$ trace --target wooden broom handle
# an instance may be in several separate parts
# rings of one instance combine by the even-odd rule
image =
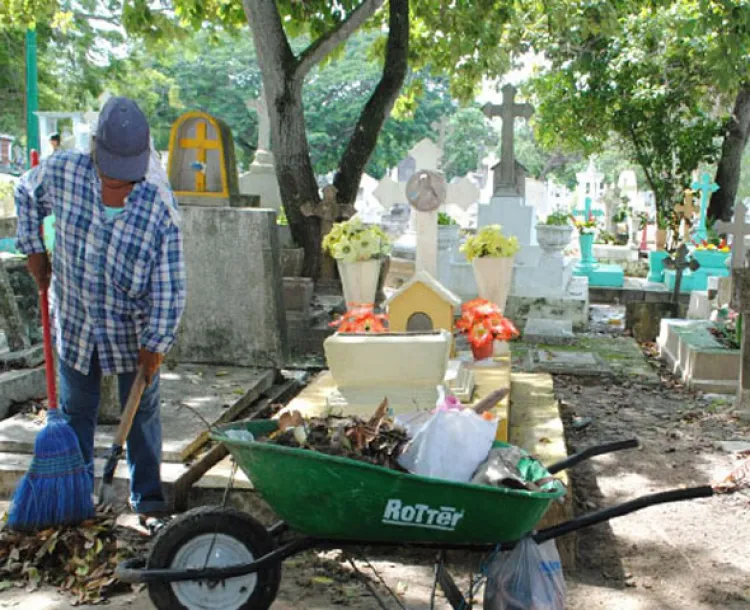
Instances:
[[[121,420],[116,432],[113,444],[120,447],[123,447],[128,436],[142,396],[147,386],[144,370],[142,366],[139,366],[137,373],[130,391],[126,405],[122,413]]]

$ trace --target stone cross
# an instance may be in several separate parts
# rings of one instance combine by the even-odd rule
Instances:
[[[675,270],[675,281],[672,299],[673,303],[678,303],[679,296],[683,274],[686,269],[690,269],[692,271],[696,271],[700,266],[697,260],[693,259],[688,260],[689,251],[687,245],[683,243],[678,250],[674,258],[666,258],[664,261],[665,268]]]
[[[745,253],[744,236],[750,234],[750,225],[746,221],[747,207],[741,202],[735,206],[734,217],[732,222],[718,221],[715,226],[717,232],[732,235],[732,246],[731,263],[732,269],[739,269],[744,267],[745,259]]]
[[[700,213],[699,222],[695,234],[696,241],[700,242],[707,239],[706,219],[709,202],[709,195],[719,189],[718,185],[711,181],[709,174],[704,173],[699,181],[692,182],[692,190],[698,190],[701,192]]]
[[[507,83],[502,90],[503,101],[501,105],[487,104],[482,108],[483,113],[490,119],[499,116],[502,120],[501,143],[500,177],[499,184],[502,187],[516,189],[514,145],[514,124],[515,118],[524,118],[528,119],[533,115],[534,109],[530,104],[521,104],[515,103],[516,88]]]
[[[598,209],[594,210],[591,209],[592,201],[591,197],[586,197],[585,199],[584,210],[578,209],[574,210],[574,214],[579,216],[583,215],[585,221],[592,217],[600,217],[603,215],[603,211]]]
[[[337,188],[332,185],[327,185],[323,190],[323,199],[319,204],[315,205],[309,203],[303,204],[300,208],[301,213],[307,217],[316,217],[320,219],[320,229],[321,241],[331,230],[335,222],[349,219],[357,212],[352,204],[342,204],[337,202]],[[322,269],[321,272],[323,278],[333,278],[335,265],[333,261],[330,257],[323,257]]]
[[[693,201],[694,195],[692,190],[686,188],[684,195],[684,200],[683,204],[679,205],[674,208],[676,212],[680,214],[685,221],[683,231],[684,241],[688,243],[689,239],[690,228],[692,224],[692,219],[694,215],[699,209],[694,206]]]
[[[732,301],[732,307],[740,313],[742,321],[741,356],[740,376],[735,404],[735,410],[741,421],[746,422],[750,421],[750,322],[750,274],[750,269],[746,268],[732,269],[732,274],[734,290],[734,297]]]
[[[253,100],[249,100],[245,103],[249,109],[253,110],[257,113],[258,125],[258,150],[270,151],[270,122],[265,92],[262,86],[261,87],[258,98]]]

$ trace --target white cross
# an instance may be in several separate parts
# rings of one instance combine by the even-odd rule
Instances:
[[[715,224],[715,229],[720,233],[726,233],[732,236],[732,246],[731,265],[733,269],[740,269],[744,267],[745,250],[744,245],[744,236],[750,234],[750,225],[746,221],[746,215],[747,209],[743,202],[736,203],[733,222],[728,222],[720,221]]]

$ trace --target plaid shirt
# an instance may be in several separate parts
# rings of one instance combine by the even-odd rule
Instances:
[[[17,247],[25,255],[46,250],[39,232],[44,216],[55,215],[55,239],[52,288],[57,350],[64,362],[84,374],[88,374],[93,352],[97,350],[103,372],[111,374],[135,371],[140,346],[154,353],[166,353],[172,346],[185,303],[185,275],[179,215],[172,192],[145,181],[136,184],[126,201],[125,210],[113,218],[107,218],[101,196],[101,182],[91,155],[65,151],[52,156],[22,177],[15,192],[18,221]]]

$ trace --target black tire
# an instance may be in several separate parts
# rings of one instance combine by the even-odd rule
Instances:
[[[250,516],[235,509],[216,507],[202,507],[192,510],[177,518],[161,530],[155,539],[147,561],[147,568],[152,569],[168,569],[179,550],[192,539],[200,535],[217,533],[232,537],[246,546],[256,559],[272,551],[275,545],[273,540],[262,525]],[[281,579],[281,562],[258,570],[255,589],[247,602],[236,608],[223,608],[220,610],[268,610],[276,597]],[[176,595],[170,583],[148,583],[149,598],[158,610],[194,610],[183,605]]]

